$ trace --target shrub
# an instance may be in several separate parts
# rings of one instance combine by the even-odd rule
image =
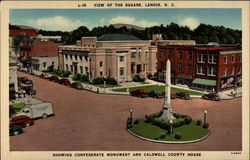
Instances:
[[[147,76],[148,79],[152,78],[153,76],[150,72]]]
[[[99,78],[95,78],[93,81],[93,84],[104,84],[104,81],[107,80],[103,77],[97,77]]]
[[[9,100],[15,100],[16,98],[16,92],[13,90],[9,90]]]
[[[160,124],[160,128],[167,130],[169,130],[171,126],[169,122],[165,120]]]
[[[146,80],[139,75],[136,75],[133,77],[133,81],[136,82],[144,82]]]
[[[139,120],[137,119],[136,119],[133,124],[139,124]]]
[[[117,85],[118,84],[116,80],[114,78],[110,77],[109,77],[107,78],[106,79],[106,83],[108,84]]]
[[[50,72],[52,72],[54,69],[54,65],[51,65],[47,67],[47,71]]]
[[[125,128],[129,129],[133,127],[132,125],[127,125],[127,127]]]
[[[160,135],[160,139],[162,139],[166,137],[166,135],[167,134],[163,133]]]
[[[83,82],[89,82],[89,76],[84,74],[82,74],[80,78],[80,81]]]
[[[187,124],[190,124],[192,122],[192,118],[190,117],[186,117],[184,118],[185,124],[189,125]]]
[[[71,78],[75,81],[77,81],[81,79],[81,74],[77,74],[75,75]]]
[[[184,118],[188,116],[184,115],[175,113],[173,115],[176,119],[180,118]]]
[[[128,118],[127,121],[127,126],[132,125],[133,121],[133,119],[132,118]]]
[[[153,121],[154,117],[151,115],[146,115],[145,118],[146,118],[145,121],[147,123],[151,123]]]
[[[203,128],[208,129],[209,125],[209,123],[204,123],[203,126]]]
[[[182,136],[178,131],[175,135],[176,140],[177,139],[181,139]]]
[[[70,71],[58,70],[53,70],[52,74],[53,73],[55,75],[62,77],[67,77],[72,73]]]
[[[199,126],[203,123],[202,122],[201,120],[197,120],[196,123],[197,126]]]
[[[155,118],[152,120],[152,124],[160,127],[161,123],[165,120],[160,118]]]

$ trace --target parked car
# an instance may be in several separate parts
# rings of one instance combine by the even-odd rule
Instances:
[[[148,94],[143,91],[145,90],[139,89],[135,90],[134,90],[130,92],[131,97],[132,96],[135,96],[143,98],[144,97],[148,97]]]
[[[82,90],[83,88],[82,84],[79,82],[73,82],[71,85],[71,87],[77,89]]]
[[[49,79],[49,75],[46,73],[41,73],[39,77],[41,78],[48,79]]]
[[[23,86],[21,89],[25,91],[26,94],[31,95],[35,95],[36,94],[36,90],[32,89],[34,88],[30,86]]]
[[[57,76],[51,76],[50,75],[49,80],[55,82],[59,82],[59,77]]]
[[[23,131],[22,127],[15,125],[11,125],[10,123],[9,128],[9,136],[15,136],[19,134],[23,133]]]
[[[177,97],[175,92],[171,92],[171,99],[176,99]],[[162,92],[163,96],[165,96],[165,92]]]
[[[164,94],[162,92],[156,91],[150,91],[149,93],[148,91],[148,96],[154,98],[164,98]]]
[[[71,84],[69,80],[64,78],[59,80],[59,84],[68,85],[70,85]]]
[[[176,95],[177,98],[185,99],[186,100],[190,100],[191,98],[189,93],[185,92],[177,92]]]
[[[202,95],[202,98],[205,99],[210,100],[219,101],[220,100],[220,96],[216,93],[210,93]]]
[[[18,82],[25,84],[33,84],[33,82],[26,77],[18,77]]]
[[[10,122],[11,125],[16,125],[20,126],[25,127],[32,125],[34,125],[34,119],[33,121],[30,117],[23,115],[19,115],[21,116],[17,116],[11,119]]]

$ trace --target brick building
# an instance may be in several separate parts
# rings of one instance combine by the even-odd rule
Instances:
[[[32,68],[35,70],[44,71],[42,70],[47,70],[49,66],[53,65],[55,69],[58,69],[58,60],[59,50],[59,46],[63,46],[63,44],[61,43],[57,43],[50,41],[46,41],[39,39],[37,39],[32,43],[31,48],[31,56],[30,54],[32,64]]]
[[[187,45],[183,46],[177,45],[159,45],[157,55],[157,67],[158,75],[157,77],[159,81],[164,81],[165,75],[165,65],[168,58],[171,62],[171,78],[173,84],[183,84],[193,88],[212,91],[213,90],[219,91],[236,86],[241,85],[241,57],[242,53],[241,51],[241,47],[236,45],[221,45],[211,44],[209,45]]]

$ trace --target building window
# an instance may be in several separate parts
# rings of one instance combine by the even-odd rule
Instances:
[[[123,62],[124,60],[124,56],[120,56],[120,62]]]
[[[232,56],[231,58],[231,62],[234,63],[235,61],[235,56]]]
[[[227,68],[224,68],[224,76],[227,76]]]
[[[66,53],[65,58],[66,59],[68,59],[68,55]]]
[[[234,66],[231,71],[231,75],[234,75]]]
[[[178,66],[178,71],[181,72],[183,71],[183,67],[182,63],[179,63]]]
[[[165,69],[165,67],[166,67],[164,62],[161,62],[161,69]]]
[[[214,55],[209,55],[209,63],[217,63],[217,57]]]
[[[216,74],[216,72],[214,67],[208,67],[208,75],[213,76],[217,75]]]
[[[70,55],[70,59],[72,60],[72,55]]]
[[[103,66],[103,62],[102,60],[99,64],[100,68],[101,67]]]
[[[145,58],[147,58],[147,51],[145,51]]]
[[[83,68],[84,67],[80,66],[80,71],[82,75],[83,73]]]
[[[54,65],[54,61],[52,61],[52,65]]]
[[[87,60],[88,62],[88,57],[86,56],[84,56],[86,62]]]
[[[71,71],[72,73],[73,71],[73,65],[70,65]]]
[[[123,76],[124,74],[124,67],[120,67],[120,76]]]
[[[224,64],[227,64],[227,56],[224,56]]]
[[[140,50],[138,53],[138,57],[140,58],[141,54]]]
[[[169,53],[169,57],[172,58],[174,57],[174,51],[170,50]]]
[[[192,60],[192,52],[188,52],[188,60]]]
[[[88,71],[88,67],[85,67],[85,72],[87,75]]]
[[[188,72],[192,72],[192,64],[188,64],[187,66],[187,70]]]
[[[103,76],[103,72],[101,70],[100,75],[101,76]]]
[[[206,60],[206,56],[203,54],[199,54],[198,57],[198,62],[203,63],[205,63]]]
[[[243,61],[242,60],[242,56],[240,54],[239,56],[239,62]]]
[[[164,58],[165,56],[165,52],[163,51],[161,51],[161,57]]]
[[[69,70],[68,65],[67,63],[66,65],[66,70],[68,71]]]
[[[43,67],[46,68],[46,66],[47,62],[43,62]]]
[[[205,72],[205,67],[201,66],[198,66],[197,69],[197,74],[203,74],[204,76]]]
[[[79,56],[79,57],[82,62],[82,56]]]
[[[131,54],[131,58],[136,58],[136,52],[132,52]]]
[[[183,59],[184,57],[184,52],[183,51],[179,51],[178,58],[179,59]]]
[[[238,73],[241,73],[241,67],[239,65],[238,69]]]
[[[76,61],[77,59],[77,55],[74,55],[75,59]]]

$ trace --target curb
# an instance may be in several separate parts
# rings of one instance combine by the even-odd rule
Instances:
[[[210,132],[210,131],[209,129],[207,135],[199,139],[194,140],[190,141],[163,141],[150,139],[143,137],[137,135],[128,129],[126,129],[130,134],[138,138],[151,142],[159,143],[172,144],[182,144],[193,143],[201,141],[205,139],[209,136]]]

